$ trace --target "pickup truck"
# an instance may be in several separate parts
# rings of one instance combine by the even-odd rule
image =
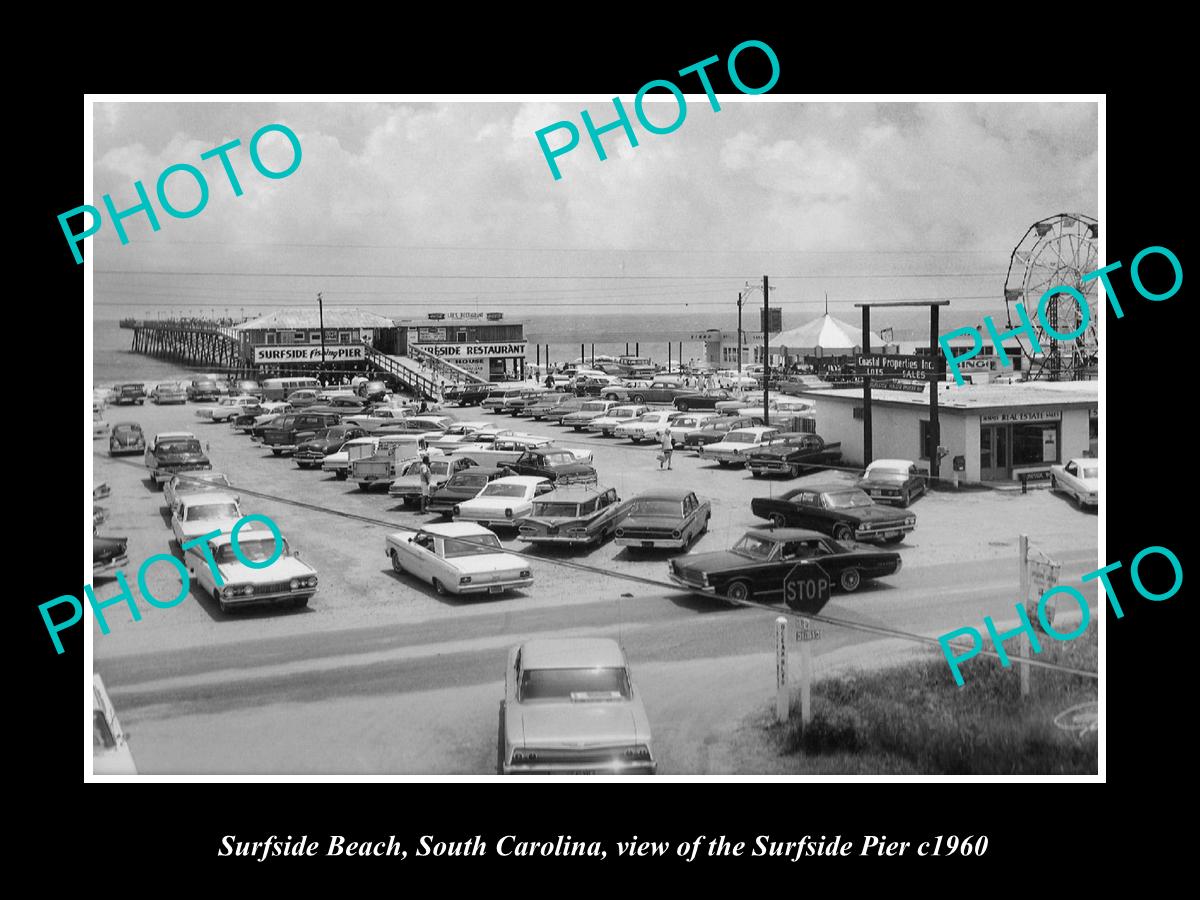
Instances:
[[[282,416],[265,429],[263,436],[263,445],[270,448],[275,456],[279,456],[286,452],[294,452],[300,444],[313,439],[319,431],[340,423],[340,416],[332,413],[314,413],[301,410]]]
[[[433,456],[443,456],[442,450],[428,447],[427,442],[422,436],[380,436],[372,455],[350,460],[349,478],[357,483],[360,490],[368,490],[372,485],[381,484],[388,485],[400,476],[405,467],[424,453]]]
[[[144,384],[138,383],[126,383],[117,385],[113,389],[115,396],[113,403],[115,405],[132,404],[143,405],[146,399],[146,393]]]
[[[792,432],[780,434],[768,445],[749,452],[746,467],[755,476],[787,474],[795,478],[801,473],[837,463],[841,458],[840,441],[828,444],[817,434]]]

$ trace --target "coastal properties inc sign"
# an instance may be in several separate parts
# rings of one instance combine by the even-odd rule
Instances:
[[[262,345],[254,347],[254,363],[319,363],[323,360],[331,362],[361,361],[365,359],[365,345],[330,345],[325,347],[304,345],[296,346]]]
[[[519,341],[507,343],[492,344],[472,343],[442,344],[415,344],[417,348],[454,363],[464,360],[493,357],[524,357],[526,353],[526,341]]]

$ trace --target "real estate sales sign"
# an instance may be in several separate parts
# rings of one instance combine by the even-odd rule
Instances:
[[[329,345],[324,348],[318,345],[310,346],[306,345],[296,346],[264,345],[254,347],[254,363],[319,363],[323,360],[329,362],[361,361],[365,359],[365,345],[357,345]]]

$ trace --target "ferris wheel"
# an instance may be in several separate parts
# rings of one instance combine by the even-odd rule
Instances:
[[[1015,309],[1018,303],[1023,304],[1036,333],[1041,352],[1037,352],[1027,333],[1022,331],[1016,335],[1023,354],[1029,361],[1030,378],[1044,378],[1055,381],[1080,380],[1095,376],[1098,350],[1097,300],[1099,278],[1084,282],[1081,277],[1098,269],[1098,221],[1087,215],[1061,213],[1033,223],[1013,251],[1005,284],[1005,298],[1010,330],[1023,323]],[[1046,291],[1057,286],[1069,286],[1085,296],[1088,307],[1088,324],[1076,337],[1064,340],[1049,334],[1037,313],[1039,304]],[[1045,311],[1045,324],[1060,335],[1074,333],[1081,325],[1083,313],[1077,300],[1070,293],[1058,293],[1048,301]]]

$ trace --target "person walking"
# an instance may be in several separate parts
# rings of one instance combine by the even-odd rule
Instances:
[[[418,474],[421,481],[421,489],[420,512],[425,512],[429,503],[432,473],[429,463],[429,456],[426,454],[421,456],[421,463],[418,469]]]
[[[673,442],[668,427],[664,427],[661,433],[661,450],[658,458],[660,462],[660,470],[664,469],[664,462],[667,470],[671,470],[671,465],[673,450]]]

